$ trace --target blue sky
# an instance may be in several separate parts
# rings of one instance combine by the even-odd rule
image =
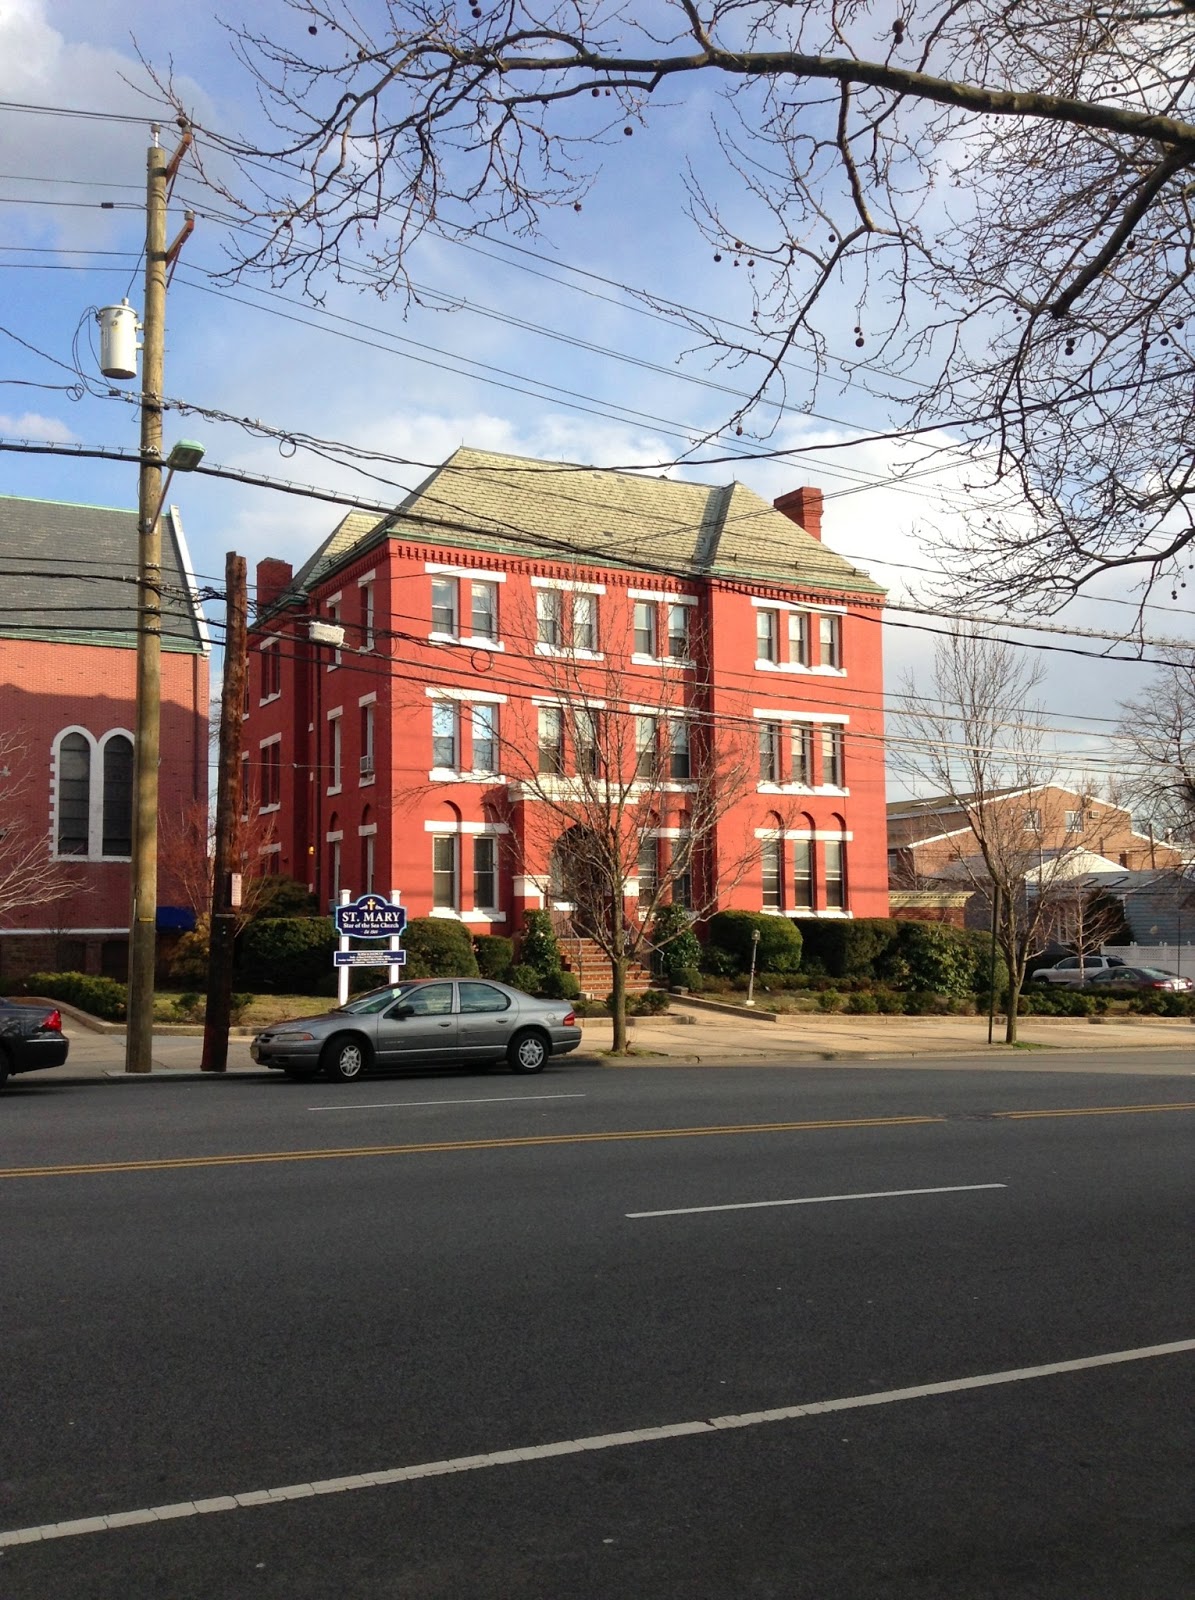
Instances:
[[[392,504],[460,443],[606,466],[671,462],[693,434],[718,427],[736,402],[709,384],[741,388],[744,374],[712,368],[676,320],[647,314],[619,284],[746,321],[747,271],[719,265],[682,212],[681,167],[685,150],[705,135],[705,108],[695,101],[609,148],[603,173],[581,211],[549,216],[542,238],[465,247],[429,237],[419,248],[412,275],[459,307],[447,313],[326,284],[326,313],[304,305],[295,289],[275,293],[212,283],[225,258],[223,225],[202,214],[215,208],[185,164],[170,212],[171,237],[190,203],[201,213],[168,292],[166,394],[243,419],[401,457],[412,465],[370,464],[371,478],[320,454],[290,450],[238,423],[168,415],[165,438],[198,437],[218,464]],[[251,93],[223,32],[203,8],[104,0],[4,0],[0,8],[0,100],[135,116],[140,124],[0,111],[0,328],[0,438],[136,448],[135,394],[71,397],[74,361],[96,379],[98,335],[88,309],[127,298],[139,309],[145,156],[151,107],[134,45],[186,83],[200,119],[229,130],[248,127]],[[750,458],[693,472],[705,482],[738,478],[770,499],[804,482],[826,491],[825,540],[900,595],[927,565],[926,534],[957,516],[961,478],[954,468],[902,485],[891,482],[894,446],[869,444],[777,463]],[[338,508],[234,483],[176,478],[174,490],[201,582],[220,583],[228,549],[255,561],[269,554],[300,562],[340,516]],[[1044,695],[1063,750],[1079,764],[1101,758],[1118,699],[1142,691],[1150,669],[1052,655]],[[905,421],[857,381],[824,384],[809,417],[799,371],[768,448],[840,442]],[[134,466],[7,453],[0,453],[1,492],[110,505],[135,503]],[[923,668],[933,635],[895,626],[885,635],[890,681]],[[1127,622],[1113,590],[1072,609],[1065,620],[1102,630]],[[255,25],[297,26],[292,14],[266,0],[252,8]],[[731,454],[749,442],[731,437],[705,454]],[[1155,632],[1182,629],[1181,616],[1155,619]]]

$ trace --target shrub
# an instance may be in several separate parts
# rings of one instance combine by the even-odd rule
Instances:
[[[581,988],[579,980],[574,973],[562,970],[547,973],[539,980],[539,992],[543,997],[555,999],[574,1000],[580,996]]]
[[[797,972],[801,966],[802,938],[797,928],[785,918],[744,911],[729,910],[715,913],[709,924],[709,939],[711,944],[731,954],[735,959],[740,973],[750,968],[753,933],[758,932],[759,936],[755,970],[762,972]]]
[[[851,994],[847,998],[845,1009],[848,1014],[875,1014],[879,1012],[880,1008],[877,998],[872,992],[860,991]]]
[[[176,982],[205,984],[208,976],[209,938],[205,927],[183,934],[178,941],[169,969],[171,979]]]
[[[483,977],[501,979],[511,968],[514,957],[514,942],[512,938],[500,935],[474,935],[473,946],[479,974]]]
[[[904,982],[914,990],[959,997],[975,993],[979,977],[986,977],[987,969],[981,966],[982,945],[966,931],[941,923],[909,920],[897,923],[893,966],[902,966]]]
[[[818,995],[818,1006],[821,1011],[829,1013],[841,1011],[845,999],[840,992],[833,988],[827,988],[820,991]]]
[[[694,991],[700,990],[702,986],[702,975],[697,966],[678,968],[671,973],[671,982],[673,987]]]
[[[703,948],[699,963],[700,971],[714,980],[728,980],[738,972],[738,959],[734,954],[711,943]]]
[[[252,1003],[254,996],[249,993],[232,993],[230,1003],[230,1017],[233,1024],[239,1024],[248,1008]]]
[[[27,993],[63,1001],[103,1020],[124,1021],[126,1016],[126,987],[115,980],[73,972],[60,973],[36,973],[29,976],[24,985]]]
[[[562,965],[560,951],[552,923],[551,913],[543,910],[533,910],[525,912],[525,921],[518,958],[521,965],[531,967],[541,976],[560,970]]]
[[[542,980],[539,972],[534,968],[524,964],[517,964],[510,969],[507,981],[511,986],[530,994],[536,994],[540,988]]]
[[[650,939],[653,946],[653,969],[666,983],[676,983],[681,981],[676,975],[683,970],[696,968],[701,958],[701,946],[693,930],[689,914],[682,906],[671,904],[657,908],[650,930]]]
[[[259,918],[246,928],[241,939],[240,974],[244,981],[259,992],[300,992],[335,993],[335,978],[330,989],[323,987],[333,971],[333,953],[337,947],[338,939],[331,918]]]
[[[266,876],[253,885],[253,920],[289,918],[312,918],[318,910],[316,899],[305,885],[287,877]]]
[[[478,975],[479,968],[468,929],[454,918],[415,918],[408,922],[401,942],[408,955],[403,975],[409,978],[424,977],[472,977]]]
[[[807,948],[806,966],[811,959],[816,959],[821,969],[836,978],[872,977],[878,974],[885,959],[896,941],[900,923],[887,918],[863,918],[846,921],[801,920],[797,925]]]
[[[181,1021],[195,1021],[203,1012],[205,1005],[204,997],[197,993],[187,993],[178,994],[173,1003],[173,1008],[176,1015]]]
[[[669,1004],[669,996],[663,991],[650,989],[642,993],[626,995],[626,1011],[628,1016],[657,1015],[667,1011]],[[614,997],[612,992],[606,998],[605,1009],[608,1014],[613,1015],[614,1007]]]

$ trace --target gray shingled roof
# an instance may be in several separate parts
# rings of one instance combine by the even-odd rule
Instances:
[[[711,486],[635,473],[571,466],[462,447],[406,498],[390,518],[350,513],[294,578],[294,590],[308,589],[386,522],[394,536],[499,553],[594,562],[637,570],[660,568],[678,575],[699,574],[829,592],[883,596],[883,588],[742,484]]]
[[[132,511],[0,496],[0,562],[4,599],[0,611],[0,636],[126,647],[135,647],[137,618],[137,514]],[[162,517],[162,649],[174,653],[207,653],[208,641],[182,532],[173,509]]]

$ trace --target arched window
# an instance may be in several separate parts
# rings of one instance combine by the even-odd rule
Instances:
[[[113,734],[103,744],[102,854],[106,857],[131,857],[133,768],[133,742],[125,734]]]
[[[62,855],[87,855],[89,851],[89,835],[91,780],[91,746],[86,734],[75,732],[64,736],[59,743],[57,770],[57,854]]]

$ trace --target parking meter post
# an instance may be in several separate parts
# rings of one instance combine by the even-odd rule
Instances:
[[[347,964],[338,966],[337,970],[338,998],[338,1005],[342,1007],[347,1003],[349,996],[349,988],[350,970]],[[347,952],[350,948],[350,938],[342,933],[339,940],[339,949],[343,952]],[[351,898],[349,891],[341,889],[339,897],[340,906],[349,905]]]

